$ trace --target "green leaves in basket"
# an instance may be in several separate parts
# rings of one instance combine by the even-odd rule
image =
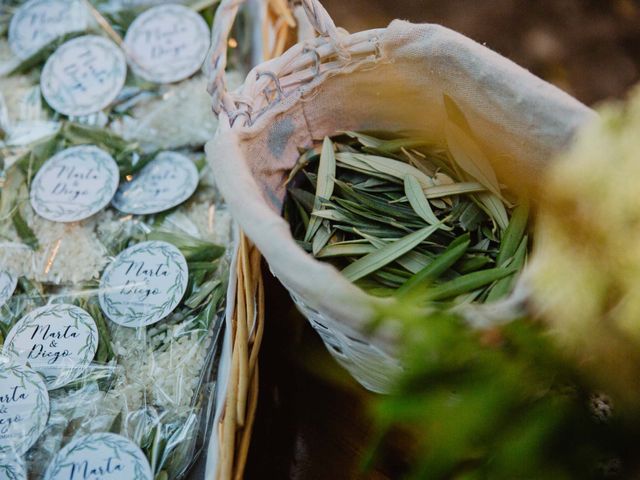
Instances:
[[[499,251],[496,262],[498,266],[501,266],[515,254],[524,236],[529,216],[529,203],[523,202],[515,208],[510,222],[503,235],[501,242]]]
[[[327,200],[331,197],[333,190],[336,165],[335,154],[333,148],[333,144],[329,138],[325,137],[322,148],[319,165],[317,183],[314,204],[313,208],[314,212],[321,209],[323,200]],[[320,226],[321,220],[315,213],[310,219],[304,239],[305,242],[309,242]]]
[[[487,301],[492,301],[497,300],[507,295],[513,286],[514,280],[514,274],[512,273],[496,282],[487,295]],[[522,269],[526,261],[527,251],[528,237],[524,236],[513,257],[511,265],[513,269],[514,273]]]
[[[458,296],[463,294],[468,293],[492,283],[505,277],[510,274],[515,272],[514,268],[505,268],[499,267],[466,274],[449,281],[433,287],[427,293],[427,299],[432,300],[442,300]]]
[[[470,176],[481,184],[495,195],[500,196],[500,187],[496,176],[487,157],[473,139],[456,124],[449,122],[446,127],[446,132],[447,146],[454,160],[459,167]]]
[[[406,175],[404,178],[404,187],[406,196],[412,208],[423,220],[432,225],[437,224],[439,221],[435,215],[424,193],[420,184],[414,175]]]
[[[364,146],[385,153],[396,153],[404,148],[409,149],[427,145],[429,144],[422,138],[403,138],[388,140],[379,139],[372,136],[357,132],[349,131],[343,132],[350,137],[356,139]]]
[[[448,149],[454,161],[464,172],[487,188],[492,193],[479,195],[479,200],[486,210],[494,219],[501,229],[505,229],[508,223],[508,217],[502,201],[501,189],[496,175],[486,154],[477,142],[469,125],[461,110],[449,96],[445,95],[444,102],[448,120],[445,127],[445,132]]]
[[[524,266],[528,241],[525,234],[528,208],[524,203],[517,208],[511,220],[509,192],[503,190],[488,159],[458,107],[446,96],[447,113],[448,151],[433,145],[421,138],[395,138],[385,134],[385,139],[350,131],[332,140],[327,139],[302,153],[288,182],[289,194],[285,214],[300,245],[317,258],[335,264],[344,277],[374,295],[421,295],[425,301],[435,302],[484,301],[497,299],[511,291],[516,273]]]
[[[407,280],[397,291],[397,295],[404,295],[416,290],[420,285],[424,286],[445,272],[457,262],[467,250],[470,244],[470,236],[467,234],[455,239],[444,251],[421,270]]]
[[[440,224],[438,224],[424,228],[412,233],[401,239],[392,243],[387,244],[381,248],[357,260],[342,270],[342,274],[349,280],[354,281],[359,279],[377,270],[407,253],[421,243],[439,228]]]

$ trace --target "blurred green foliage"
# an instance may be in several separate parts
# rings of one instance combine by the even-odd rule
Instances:
[[[403,340],[406,370],[392,395],[380,398],[375,404],[374,411],[381,437],[367,462],[366,469],[374,465],[384,444],[386,434],[395,429],[407,430],[414,442],[410,452],[410,478],[423,479],[549,479],[630,478],[640,473],[640,460],[635,451],[640,442],[640,418],[632,413],[613,410],[606,396],[594,394],[588,377],[559,350],[541,326],[525,318],[503,325],[482,330],[472,329],[459,318],[447,313],[421,314],[406,303],[393,309],[393,317],[404,321]]]

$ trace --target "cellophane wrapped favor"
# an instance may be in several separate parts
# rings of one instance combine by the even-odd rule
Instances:
[[[0,309],[0,334],[4,356],[27,355],[36,370],[45,354],[40,346],[28,352],[13,352],[7,343],[17,323],[44,306],[73,305],[89,314],[98,329],[95,354],[87,366],[58,366],[60,362],[48,362],[50,377],[45,374],[50,402],[48,420],[36,442],[21,456],[10,448],[3,452],[10,459],[1,463],[26,470],[31,478],[41,478],[53,457],[63,446],[84,435],[99,432],[113,432],[127,437],[141,448],[148,460],[155,478],[179,478],[185,474],[202,444],[215,386],[210,380],[221,328],[231,246],[231,221],[212,183],[211,173],[199,154],[190,159],[200,172],[197,191],[184,203],[168,211],[152,215],[124,214],[112,206],[83,221],[64,223],[47,220],[36,213],[30,201],[30,189],[44,162],[56,153],[75,146],[91,143],[110,153],[117,161],[122,181],[142,175],[144,168],[157,158],[156,154],[141,154],[133,144],[100,129],[65,122],[56,134],[34,145],[23,155],[5,169],[0,207],[0,270],[16,280],[15,291]],[[105,270],[124,249],[149,241],[175,246],[184,257],[188,270],[186,290],[173,311],[157,323],[136,327],[121,325],[109,319],[100,301],[104,289],[100,281]]]
[[[0,14],[0,372],[0,480],[59,478],[63,469],[69,477],[184,479],[211,441],[218,366],[231,259],[235,244],[232,222],[204,159],[203,145],[217,127],[200,69],[216,2],[189,1],[163,2],[147,1],[11,0]],[[57,79],[47,73],[47,63],[72,43],[102,45],[115,60],[113,71],[105,70],[104,56],[94,55],[82,78],[67,78],[69,91],[100,87],[104,72],[114,78],[109,105],[99,105],[103,96],[96,94],[88,114],[65,110],[75,103],[44,90]],[[157,62],[146,72],[141,58],[130,53],[142,46],[131,25],[144,14],[174,35],[187,32],[179,41],[200,47],[191,57]],[[11,23],[31,8],[52,14],[38,16],[38,35],[28,36],[30,26],[13,29],[27,39],[23,47],[38,38],[38,49],[20,53],[20,35],[12,37]],[[163,78],[165,65],[177,65],[182,59],[185,68],[179,76]],[[191,22],[195,29],[173,28],[175,22]],[[53,31],[58,35],[45,42],[41,39]],[[239,62],[246,56],[240,41]],[[112,452],[119,463],[103,455]]]

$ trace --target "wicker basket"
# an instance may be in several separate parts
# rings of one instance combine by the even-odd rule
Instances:
[[[285,221],[280,216],[288,174],[298,158],[298,148],[311,146],[312,141],[342,130],[420,131],[423,136],[442,146],[446,118],[443,95],[451,96],[463,109],[472,128],[499,173],[515,172],[536,177],[554,154],[569,142],[578,127],[593,117],[593,112],[571,97],[490,50],[457,33],[437,25],[415,25],[395,20],[389,27],[350,34],[337,28],[318,0],[302,0],[305,13],[320,37],[296,44],[278,58],[260,64],[250,72],[243,86],[234,92],[227,91],[224,80],[224,54],[213,57],[211,90],[214,110],[219,113],[220,125],[216,138],[207,145],[208,156],[217,174],[219,186],[237,222],[262,253],[272,269],[338,361],[364,386],[374,391],[384,391],[401,367],[394,355],[397,342],[392,324],[369,333],[367,328],[379,299],[373,299],[342,277],[336,269],[311,257],[296,244]],[[483,316],[481,308],[473,314]],[[224,35],[216,40],[223,45]]]
[[[218,373],[216,393],[216,408],[213,422],[214,430],[207,454],[207,477],[219,480],[243,479],[257,404],[259,383],[258,356],[264,325],[264,293],[261,270],[261,255],[242,232],[238,230],[234,233],[237,241],[227,295],[226,330]],[[248,10],[249,24],[254,28],[250,36],[255,40],[252,48],[253,64],[281,54],[294,31],[296,24],[285,0],[251,0]],[[234,42],[228,38],[241,1],[223,3],[217,8],[212,35],[211,59],[223,54],[226,63],[227,48]]]

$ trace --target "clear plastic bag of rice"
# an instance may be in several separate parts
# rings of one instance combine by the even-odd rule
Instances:
[[[208,439],[214,400],[215,374],[220,343],[233,238],[230,218],[215,188],[202,154],[194,150],[140,152],[137,145],[105,130],[64,122],[56,133],[36,143],[4,169],[0,197],[0,429],[0,478],[107,478],[184,479]]]

